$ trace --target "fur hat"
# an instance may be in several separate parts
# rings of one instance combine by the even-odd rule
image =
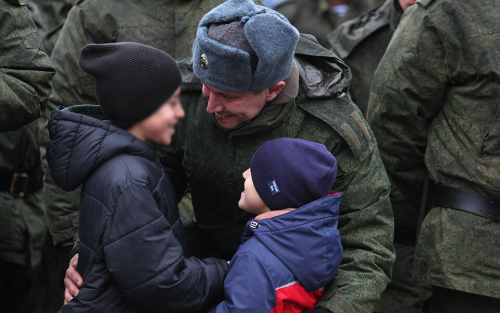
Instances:
[[[289,208],[298,208],[328,195],[336,178],[337,166],[336,159],[324,145],[301,139],[285,138],[281,138],[265,142],[253,155],[250,166],[253,184],[258,194],[269,209],[274,210]]]
[[[196,75],[204,82],[211,86],[224,91],[233,92],[259,91],[273,86],[278,82],[286,79],[290,75],[295,48],[299,38],[299,33],[282,14],[265,7],[256,5],[252,0],[230,0],[216,7],[203,17],[198,27],[197,34],[193,48],[193,68]]]

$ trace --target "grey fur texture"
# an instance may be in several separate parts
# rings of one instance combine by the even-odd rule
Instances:
[[[296,28],[292,26],[284,16],[277,12],[265,7],[255,5],[252,0],[230,0],[218,6],[204,16],[199,25],[195,42],[193,46],[193,66],[195,74],[204,82],[211,86],[224,91],[234,92],[257,91],[268,88],[285,79],[289,76],[291,70],[295,47],[299,38],[299,34]],[[213,24],[228,24],[238,20],[244,27],[244,33],[251,47],[257,55],[258,61],[256,69],[253,75],[249,52],[224,44],[209,38],[207,29]],[[201,58],[203,54],[206,58],[208,66],[202,67]]]

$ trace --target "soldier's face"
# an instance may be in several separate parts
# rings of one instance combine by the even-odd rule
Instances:
[[[280,82],[276,85],[279,85],[278,90],[274,86],[255,93],[251,91],[245,92],[229,92],[223,91],[204,83],[202,91],[204,96],[208,99],[207,112],[211,114],[215,114],[216,119],[223,128],[233,128],[256,117],[260,113],[267,101],[273,100],[279,93],[284,86],[284,82]]]
[[[399,3],[403,11],[406,11],[408,8],[416,3],[416,0],[399,0]]]

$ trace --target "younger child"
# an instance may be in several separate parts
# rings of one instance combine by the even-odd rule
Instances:
[[[80,57],[80,67],[95,78],[96,95],[99,105],[81,105],[53,111],[49,127],[51,140],[46,150],[52,178],[65,191],[75,190],[82,183],[79,226],[79,251],[78,270],[84,282],[78,294],[61,308],[61,312],[198,312],[206,310],[208,305],[222,298],[223,281],[227,268],[226,261],[214,259],[201,260],[183,257],[184,234],[177,207],[177,201],[172,184],[155,154],[155,144],[169,144],[174,133],[174,125],[185,115],[179,100],[181,73],[174,60],[166,52],[144,45],[126,42],[110,44],[90,44],[83,48]]]
[[[343,256],[343,250],[337,228],[340,199],[341,195],[337,193],[328,195],[336,178],[337,162],[324,145],[300,139],[282,138],[264,143],[253,156],[250,169],[244,172],[245,183],[239,204],[240,208],[258,216],[247,223],[241,245],[231,261],[228,274],[224,286],[226,300],[218,305],[212,312],[234,312],[256,313],[273,312],[301,313],[306,309],[312,311],[323,293],[322,289],[334,276]]]

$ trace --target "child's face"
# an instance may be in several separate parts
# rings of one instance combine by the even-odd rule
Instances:
[[[167,145],[171,143],[172,137],[175,132],[174,128],[180,118],[183,118],[185,114],[183,109],[179,100],[180,92],[180,86],[173,95],[156,111],[150,116],[132,127],[136,130],[132,133],[144,141],[149,140],[159,144]]]
[[[252,213],[257,215],[266,212],[270,211],[269,209],[262,200],[256,190],[253,183],[250,168],[243,173],[243,177],[245,178],[244,191],[242,192],[240,200],[238,204],[241,209],[247,212]]]

